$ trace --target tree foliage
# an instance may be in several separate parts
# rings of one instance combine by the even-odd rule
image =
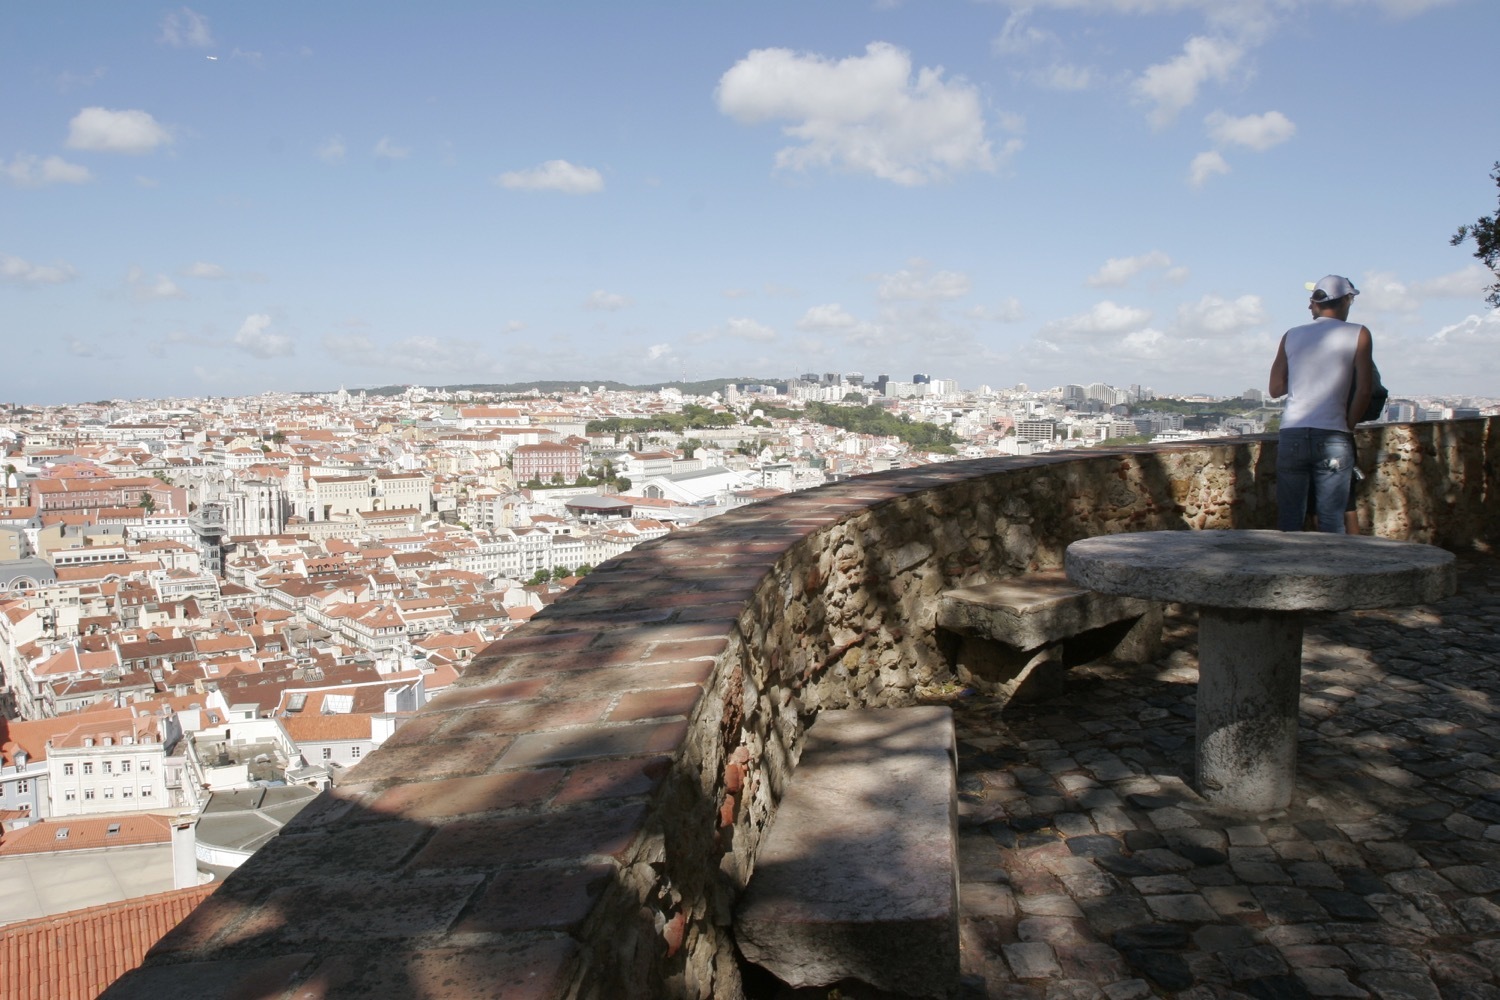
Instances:
[[[1491,216],[1482,216],[1473,223],[1460,226],[1449,244],[1457,247],[1472,237],[1476,245],[1473,256],[1484,264],[1497,278],[1496,283],[1490,286],[1486,301],[1493,306],[1500,308],[1500,212]],[[1490,177],[1500,186],[1500,161],[1496,161],[1492,170]]]
[[[639,434],[660,431],[680,433],[690,429],[725,427],[735,426],[739,419],[734,413],[715,411],[697,404],[687,404],[679,413],[663,413],[649,417],[633,418],[610,417],[606,419],[589,421],[586,426],[587,434]]]
[[[894,436],[915,449],[952,454],[954,444],[962,440],[948,428],[925,422],[912,420],[908,414],[898,417],[879,405],[859,407],[840,406],[818,402],[809,402],[804,413],[807,417],[820,423],[858,433],[882,436]]]

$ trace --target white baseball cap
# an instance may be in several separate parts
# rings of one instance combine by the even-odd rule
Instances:
[[[1318,302],[1340,299],[1347,296],[1358,295],[1359,291],[1348,278],[1336,275],[1329,275],[1314,283],[1306,283],[1305,288],[1312,292],[1312,300]]]

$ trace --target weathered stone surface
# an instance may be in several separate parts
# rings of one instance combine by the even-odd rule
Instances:
[[[918,995],[940,995],[956,983],[959,970],[952,714],[945,708],[825,711],[808,733],[803,754],[735,917],[736,939],[745,956],[793,986],[828,985],[849,977],[883,989]]]

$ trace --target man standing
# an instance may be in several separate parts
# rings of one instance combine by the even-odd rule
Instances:
[[[1278,528],[1285,531],[1301,530],[1307,514],[1309,489],[1315,500],[1318,531],[1344,533],[1344,516],[1354,465],[1353,429],[1368,404],[1372,386],[1372,339],[1368,328],[1346,321],[1357,289],[1347,278],[1331,274],[1313,285],[1309,306],[1314,321],[1285,332],[1270,372],[1269,390],[1272,397],[1287,396],[1280,432],[1277,463]]]

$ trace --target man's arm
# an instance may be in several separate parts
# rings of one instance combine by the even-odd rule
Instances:
[[[1286,354],[1285,334],[1280,342],[1277,353],[1271,368],[1268,387],[1270,396],[1274,399],[1283,396],[1288,392],[1288,362]]]
[[[1352,431],[1364,413],[1369,403],[1373,386],[1372,337],[1367,327],[1360,327],[1354,359],[1354,390],[1349,400],[1347,416],[1347,424]]]

